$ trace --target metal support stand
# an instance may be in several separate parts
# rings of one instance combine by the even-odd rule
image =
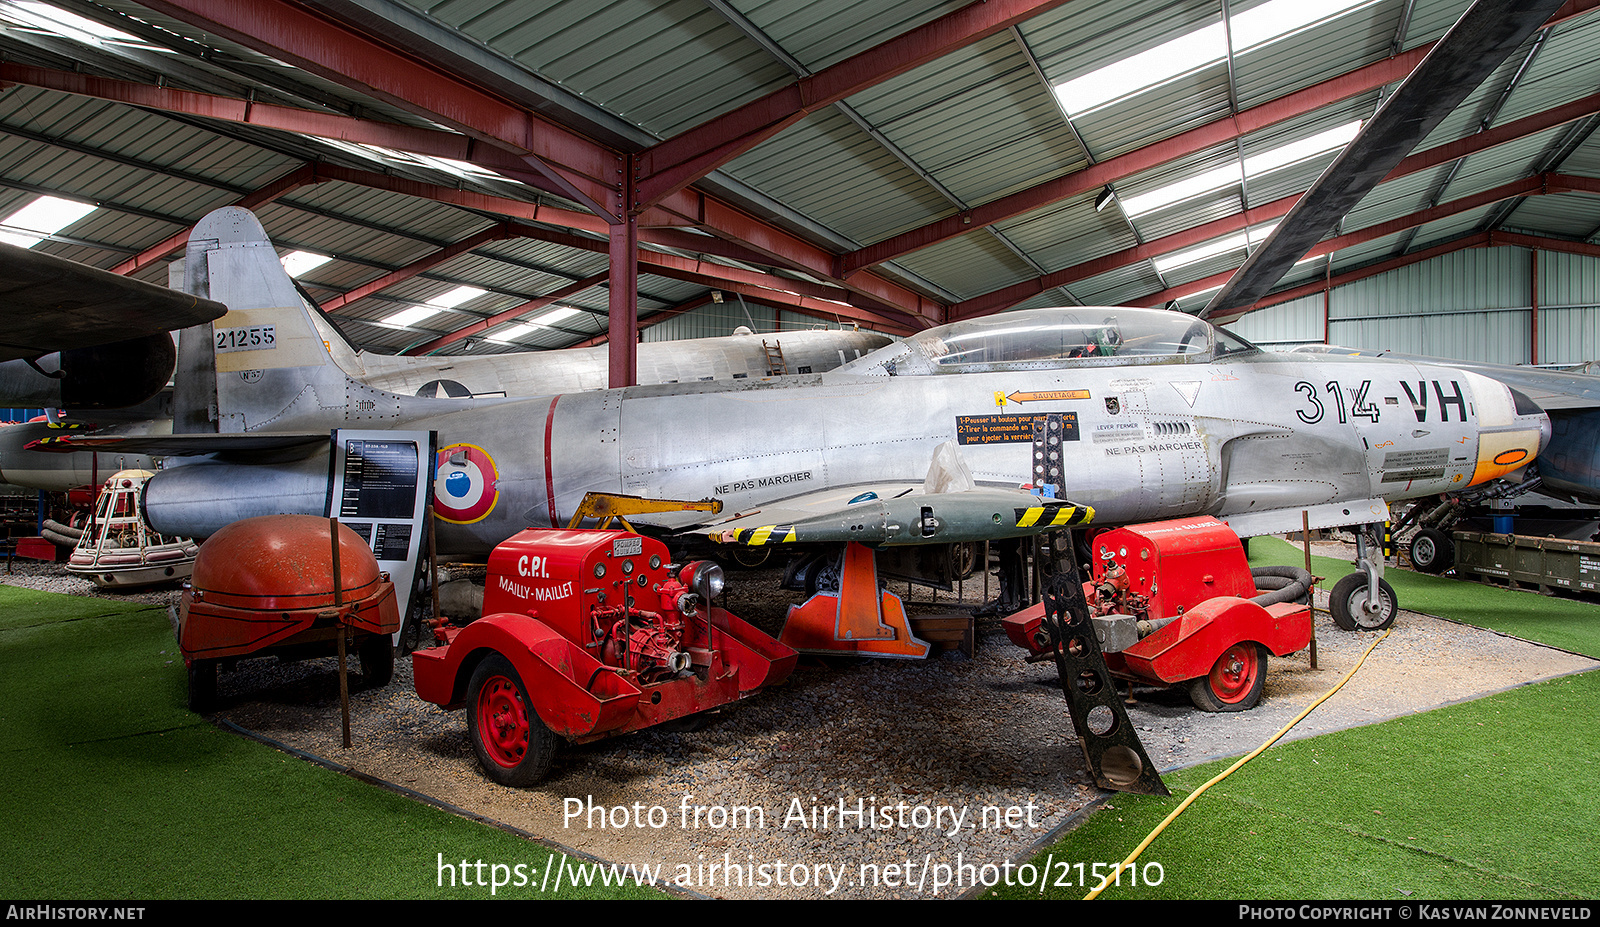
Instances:
[[[1309,530],[1309,512],[1302,510],[1302,538],[1304,554],[1304,567],[1307,573],[1311,575],[1311,552]],[[1309,657],[1310,668],[1314,670],[1318,668],[1318,656],[1315,621],[1312,624]],[[1315,602],[1315,590],[1317,578],[1313,573],[1311,584],[1307,590],[1307,604],[1312,607],[1314,616]]]
[[[352,746],[350,719],[349,688],[347,666],[347,641],[349,629],[344,620],[338,522],[337,518],[330,518],[332,573],[335,616],[338,622],[337,633],[337,647],[342,729],[342,746],[347,749]]]
[[[1051,576],[1044,591],[1045,619],[1062,687],[1086,759],[1097,783],[1103,788],[1146,794],[1170,795],[1136,734],[1105,662],[1089,614],[1076,565],[1069,562],[1069,569]]]

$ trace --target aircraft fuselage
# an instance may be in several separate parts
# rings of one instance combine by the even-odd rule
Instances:
[[[937,446],[954,441],[979,485],[1014,487],[1053,483],[1060,497],[1095,507],[1097,523],[1127,523],[1203,513],[1226,517],[1370,500],[1398,501],[1470,485],[1509,472],[1537,453],[1543,425],[1540,413],[1517,413],[1503,386],[1447,368],[1332,360],[1309,364],[1262,355],[1232,362],[965,374],[959,377],[851,377],[782,378],[741,387],[660,386],[567,395],[417,421],[415,428],[438,427],[441,448],[471,446],[492,466],[498,502],[473,522],[441,525],[440,541],[450,548],[478,548],[529,525],[563,524],[589,490],[676,499],[721,498],[726,512],[744,512],[785,498],[842,486],[922,482]],[[1065,427],[1058,472],[1039,481],[1034,471],[1033,422],[1043,414],[1059,415]],[[438,493],[449,501],[449,463],[442,462]]]

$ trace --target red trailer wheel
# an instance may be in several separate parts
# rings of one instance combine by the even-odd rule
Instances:
[[[1219,657],[1207,675],[1190,681],[1189,686],[1191,701],[1201,710],[1211,712],[1231,712],[1248,710],[1259,702],[1267,667],[1268,655],[1265,647],[1257,643],[1247,641],[1234,644]]]
[[[556,736],[545,726],[531,706],[523,683],[515,669],[505,657],[495,653],[484,659],[474,671],[470,684],[471,694],[469,728],[475,753],[487,775],[500,784],[517,787],[533,785],[545,776],[552,765],[558,742]]]

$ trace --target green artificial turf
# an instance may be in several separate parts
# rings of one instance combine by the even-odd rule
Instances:
[[[1600,846],[1593,824],[1600,812],[1600,782],[1596,778],[1600,731],[1590,721],[1600,693],[1600,674],[1590,673],[1529,686],[1471,703],[1276,746],[1206,792],[1145,850],[1135,867],[1161,885],[1112,886],[1101,898],[1229,899],[1586,899],[1600,894],[1600,872],[1593,863]],[[1057,860],[1045,898],[1083,898],[1088,888],[1055,886],[1061,862],[1120,862],[1186,795],[1232,763],[1218,762],[1167,776],[1172,798],[1120,795],[1033,861]],[[985,897],[1039,897],[1036,885],[985,891]]]
[[[220,730],[185,709],[185,671],[163,609],[0,587],[0,777],[6,784],[0,897],[19,899],[488,898],[497,862],[506,881],[497,897],[624,898],[661,897],[651,889],[591,886],[554,892],[542,879],[553,852],[514,835],[466,820]],[[555,853],[555,863],[575,863]]]
[[[1495,696],[1391,721],[1275,746],[1202,795],[1143,852],[1133,873],[1101,898],[1228,899],[1588,899],[1600,895],[1600,840],[1593,823],[1600,819],[1600,727],[1592,723],[1600,695],[1600,673],[1591,672],[1515,689]],[[1404,606],[1590,655],[1600,655],[1600,606],[1391,569],[1385,574]],[[1096,861],[1114,868],[1188,795],[1233,762],[1222,761],[1168,775],[1171,798],[1121,795],[1032,860],[1032,878],[1050,864],[1042,894],[1037,883],[995,887],[983,897],[1081,898],[1099,881],[1088,877]],[[1302,550],[1272,538],[1252,540],[1252,563],[1304,564]],[[1351,570],[1342,561],[1313,557],[1312,570],[1332,582]]]
[[[1600,658],[1600,602],[1556,597],[1397,569],[1386,569],[1383,577],[1394,589],[1402,608],[1463,622],[1594,657]],[[1303,549],[1272,537],[1252,538],[1250,563],[1255,566],[1270,564],[1304,566]],[[1351,563],[1313,555],[1312,572],[1325,578],[1322,587],[1329,588],[1340,578],[1355,570]]]

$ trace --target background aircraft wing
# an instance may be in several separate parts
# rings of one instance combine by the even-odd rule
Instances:
[[[1600,409],[1600,377],[1579,372],[1463,361],[1438,357],[1356,349],[1336,346],[1307,345],[1290,353],[1315,353],[1359,357],[1382,357],[1424,364],[1451,367],[1477,373],[1503,383],[1547,411]]]
[[[329,446],[330,436],[327,432],[317,433],[237,433],[215,434],[124,435],[66,434],[39,439],[26,445],[27,450],[65,452],[95,450],[161,456],[230,455],[284,459]]]
[[[1027,535],[1088,523],[1094,517],[1092,508],[1022,490],[980,488],[956,492],[924,493],[921,483],[859,485],[825,490],[794,497],[689,529],[721,543],[748,546],[856,541],[871,545],[902,545],[977,541]]]
[[[155,333],[164,333],[220,318],[227,310],[223,304],[9,244],[0,244],[0,299],[5,306],[5,326],[0,332],[0,361],[36,357],[54,352],[121,341]]]
[[[1447,33],[1295,205],[1266,240],[1200,312],[1200,318],[1211,318],[1254,304],[1423,139],[1559,8],[1564,0],[1477,0]]]

